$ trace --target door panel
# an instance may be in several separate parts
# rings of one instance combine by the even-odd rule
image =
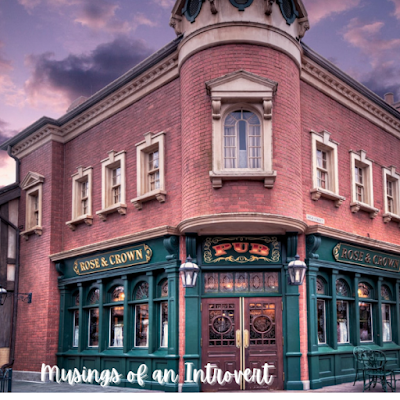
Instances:
[[[205,370],[205,366],[209,363],[213,364],[224,371],[234,372],[240,370],[240,346],[236,347],[236,331],[240,329],[240,311],[239,298],[222,298],[220,299],[204,299],[202,302],[202,369]],[[202,391],[235,390],[239,390],[240,386],[234,381],[223,386],[217,385],[202,384]]]
[[[261,369],[265,363],[274,366],[268,370],[274,377],[272,384],[268,386],[245,382],[245,389],[283,389],[283,367],[282,324],[281,320],[282,316],[281,298],[265,298],[244,298],[243,317],[243,329],[249,331],[249,340],[248,347],[244,349],[244,357],[245,363],[244,368],[257,368]]]

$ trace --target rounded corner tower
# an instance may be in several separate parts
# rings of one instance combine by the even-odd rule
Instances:
[[[309,27],[307,14],[301,0],[178,0],[173,8],[170,24],[182,38],[179,47],[179,63],[181,87],[182,148],[182,219],[180,231],[201,234],[226,234],[237,232],[248,234],[284,234],[288,232],[304,232],[306,226],[303,220],[301,170],[299,161],[301,156],[300,91],[301,48],[300,39]]]

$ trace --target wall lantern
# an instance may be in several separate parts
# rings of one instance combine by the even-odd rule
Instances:
[[[302,285],[307,267],[305,263],[302,261],[300,261],[300,258],[298,254],[296,254],[295,259],[295,261],[291,261],[288,266],[289,280],[289,284],[292,285],[298,285],[296,286]]]
[[[192,262],[192,257],[191,259],[190,254],[187,258],[185,263],[181,264],[180,269],[181,276],[184,289],[185,288],[190,288],[195,287],[197,279],[198,274],[200,269],[199,268],[196,264]]]
[[[18,293],[18,299],[29,304],[32,302],[32,293]],[[8,293],[7,290],[0,285],[0,306],[4,305],[6,298]]]

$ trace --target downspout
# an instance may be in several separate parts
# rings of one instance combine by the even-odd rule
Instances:
[[[13,312],[11,330],[11,340],[10,349],[9,364],[2,367],[12,367],[15,357],[15,349],[16,327],[17,317],[18,295],[19,276],[20,256],[20,232],[18,227],[13,224],[9,221],[2,219],[6,223],[13,228],[16,232],[16,257],[15,274],[14,285],[13,308]],[[20,160],[16,156],[12,155],[11,150],[12,148],[10,144],[7,149],[8,155],[15,160],[16,166],[16,170],[15,179],[17,184],[20,185]],[[18,219],[19,217],[19,211],[18,213]]]

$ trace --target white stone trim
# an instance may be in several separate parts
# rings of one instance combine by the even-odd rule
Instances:
[[[178,53],[175,52],[156,65],[150,68],[142,74],[80,114],[60,127],[55,125],[49,124],[36,131],[20,142],[12,147],[12,155],[16,156],[21,159],[32,152],[50,141],[56,141],[62,143],[66,143],[103,121],[111,117],[132,104],[173,80],[179,76],[178,65]]]
[[[400,228],[400,175],[396,171],[395,167],[391,166],[390,168],[382,168],[383,176],[383,186],[384,208],[383,220],[386,224],[391,221],[398,222]],[[393,197],[395,209],[394,213],[388,212],[387,191],[387,181],[389,176],[394,184]]]
[[[127,207],[126,202],[126,166],[125,159],[126,151],[124,150],[117,153],[112,149],[109,153],[109,157],[101,161],[102,167],[102,210],[96,212],[96,213],[102,221],[106,221],[107,215],[116,212],[125,216]],[[121,176],[120,193],[121,201],[117,203],[114,203],[112,197],[112,170],[119,167],[121,168]]]
[[[346,198],[339,195],[338,150],[338,144],[330,138],[331,134],[325,130],[319,133],[311,131],[311,139],[312,163],[313,183],[313,187],[310,191],[312,200],[317,201],[321,197],[323,197],[334,201],[336,207],[340,207],[340,206]],[[328,189],[322,188],[318,186],[317,171],[317,155],[316,157],[317,150],[324,150],[327,154]]]
[[[78,172],[72,175],[72,220],[65,223],[70,229],[74,231],[77,225],[81,223],[85,223],[86,225],[91,226],[93,221],[92,210],[92,190],[93,184],[92,177],[93,167],[82,168],[81,166],[77,168]],[[81,206],[81,195],[80,184],[87,181],[88,183],[88,211],[85,215],[80,212]]]
[[[370,215],[371,219],[375,218],[380,210],[374,207],[373,186],[373,167],[372,160],[366,158],[366,153],[364,150],[360,150],[359,154],[351,150],[350,151],[350,170],[352,186],[351,192],[352,200],[350,204],[351,211],[355,213],[361,210],[368,212]],[[356,197],[356,190],[355,173],[354,171],[356,166],[362,168],[364,172],[364,185],[365,201],[363,202],[358,201]]]
[[[142,210],[142,203],[153,199],[157,199],[161,203],[165,202],[165,197],[167,193],[165,187],[165,132],[160,132],[155,134],[151,132],[147,132],[144,136],[145,140],[136,144],[137,158],[137,197],[131,200],[131,201],[138,210]],[[160,186],[158,189],[150,191],[148,183],[148,174],[149,176],[148,167],[149,163],[148,158],[149,153],[156,151],[157,149],[159,153],[159,176]]]
[[[43,231],[42,225],[43,205],[43,184],[45,178],[41,175],[33,172],[29,172],[25,177],[21,183],[21,189],[26,192],[26,204],[25,225],[25,229],[19,234],[27,240],[28,240],[30,235],[36,235],[41,236]],[[38,210],[38,223],[36,223],[34,204],[36,196],[37,197],[38,205],[37,212]]]
[[[221,188],[224,180],[263,180],[265,187],[272,188],[277,175],[272,166],[273,153],[272,132],[272,101],[278,84],[273,81],[242,70],[232,73],[206,82],[207,91],[211,97],[212,109],[213,142],[212,169],[209,173],[213,188]],[[258,169],[246,168],[238,168],[232,169],[224,168],[223,143],[224,122],[227,115],[238,108],[245,108],[257,115],[261,123],[262,153],[262,167]]]
[[[392,115],[375,103],[367,98],[357,91],[304,55],[302,59],[301,80],[316,88],[320,91],[382,129],[400,139],[400,120]]]

